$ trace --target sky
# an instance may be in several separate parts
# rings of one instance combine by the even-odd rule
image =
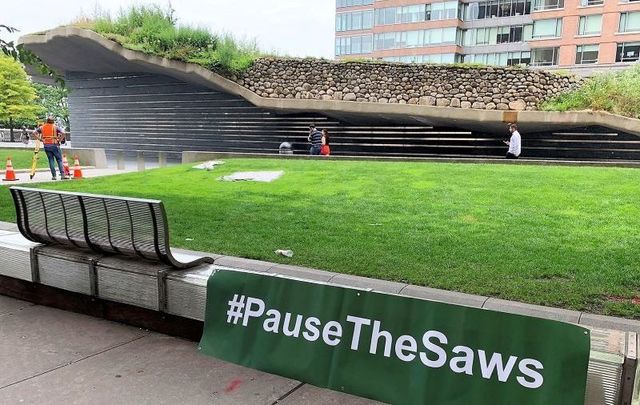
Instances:
[[[228,32],[240,39],[255,39],[261,50],[282,55],[303,57],[308,56],[322,57],[334,59],[334,42],[335,0],[176,0],[171,3],[180,23],[209,28],[213,32]],[[82,14],[92,16],[96,9],[107,11],[114,15],[122,8],[134,4],[157,4],[164,7],[169,3],[165,0],[57,0],[0,0],[2,4],[2,13],[0,17],[0,24],[12,26],[20,30],[21,33],[10,35],[0,31],[1,38],[12,40],[23,34],[41,31],[71,22]]]

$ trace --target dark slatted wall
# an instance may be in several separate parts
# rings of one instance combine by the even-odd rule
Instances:
[[[506,132],[499,134],[482,134],[460,129],[434,128],[430,126],[406,126],[383,124],[351,124],[314,114],[281,115],[258,108],[237,96],[186,83],[170,77],[145,73],[130,73],[107,76],[75,72],[67,74],[67,84],[72,90],[69,101],[73,145],[77,147],[104,148],[110,154],[120,150],[130,155],[139,152],[166,152],[169,158],[178,159],[183,150],[277,153],[281,142],[287,141],[293,144],[296,153],[306,153],[308,126],[311,122],[330,131],[333,154],[340,155],[487,157],[503,157],[507,147],[500,142],[508,136]],[[637,137],[600,128],[583,128],[565,132],[523,134],[523,156],[538,158],[584,159],[640,159],[640,142]]]
[[[253,152],[265,149],[276,151],[282,141],[306,137],[309,122],[326,123],[326,118],[311,116],[281,117],[255,107],[240,97],[181,82],[170,77],[135,73],[104,77],[89,74],[76,73],[67,75],[67,84],[72,90],[69,101],[74,147],[101,147],[111,151],[123,150],[127,152],[144,151],[159,151],[179,153],[184,150]]]

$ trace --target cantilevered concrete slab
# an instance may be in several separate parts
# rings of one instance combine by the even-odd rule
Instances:
[[[441,127],[454,127],[487,132],[504,132],[504,122],[518,122],[522,130],[528,132],[548,131],[589,126],[601,126],[633,134],[640,135],[640,120],[632,119],[601,112],[588,112],[497,111],[414,105],[308,99],[264,98],[233,81],[197,65],[163,58],[128,49],[92,31],[71,27],[61,27],[46,32],[23,36],[19,42],[38,55],[50,66],[61,74],[68,72],[113,73],[122,72],[142,72],[166,75],[180,80],[242,97],[258,107],[277,112],[288,113],[297,112],[318,113],[349,122],[375,119],[406,125],[431,125]]]

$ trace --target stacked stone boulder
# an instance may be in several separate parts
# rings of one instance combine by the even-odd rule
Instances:
[[[536,110],[543,101],[581,86],[582,79],[574,76],[560,75],[540,70],[511,67],[411,64],[372,62],[335,62],[313,59],[261,58],[254,63],[251,68],[232,79],[260,96],[270,98],[332,100],[354,102],[408,104],[469,109],[502,110]]]

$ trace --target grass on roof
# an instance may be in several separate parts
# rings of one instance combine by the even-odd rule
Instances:
[[[312,161],[265,159],[231,159],[211,173],[180,166],[110,177],[44,185],[49,188],[159,199],[166,203],[173,246],[310,267],[532,303],[621,316],[640,318],[640,307],[636,298],[640,293],[640,207],[640,173],[639,169],[392,162]],[[273,183],[221,182],[217,178],[235,171],[284,170],[286,175]],[[0,186],[0,220],[15,220],[7,188]],[[274,254],[275,249],[292,249],[295,257],[288,259]]]
[[[107,13],[100,13],[93,17],[81,17],[73,25],[95,31],[127,48],[171,59],[198,64],[208,69],[224,73],[236,73],[249,68],[255,59],[261,55],[255,42],[237,40],[230,34],[216,35],[207,29],[178,24],[172,7],[163,8],[157,5],[135,5],[122,10],[114,17]]]
[[[542,104],[540,109],[548,111],[591,110],[596,111],[604,111],[633,118],[640,119],[640,65],[636,65],[620,72],[614,72],[602,73],[588,79],[579,89],[562,94]]]

